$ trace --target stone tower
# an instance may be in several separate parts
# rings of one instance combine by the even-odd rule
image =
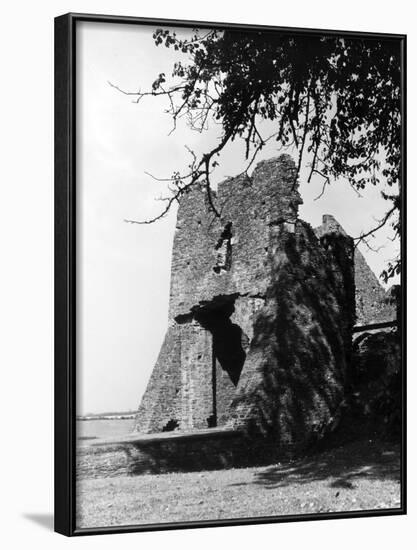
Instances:
[[[287,154],[258,164],[251,177],[244,175],[228,179],[220,184],[214,198],[220,219],[210,210],[205,189],[196,187],[181,199],[173,248],[168,329],[157,361],[136,417],[135,430],[144,433],[178,430],[188,432],[217,427],[227,427],[253,437],[265,438],[278,448],[301,448],[330,426],[342,399],[351,343],[351,332],[355,319],[355,295],[352,239],[331,223],[316,232],[297,216],[301,201],[294,162]]]

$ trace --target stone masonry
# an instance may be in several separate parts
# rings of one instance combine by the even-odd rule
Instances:
[[[356,322],[365,323],[396,318],[391,307],[385,304],[385,293],[360,253],[354,250],[353,242],[332,216],[324,216],[323,225],[315,230],[298,218],[298,208],[301,203],[294,162],[287,154],[258,164],[251,177],[241,175],[224,181],[213,196],[220,218],[210,209],[205,188],[196,187],[181,198],[173,249],[168,329],[135,421],[135,431],[146,434],[170,431],[189,433],[224,427],[245,434],[247,441],[266,442],[276,450],[303,448],[331,428],[343,398],[351,350],[352,328]]]

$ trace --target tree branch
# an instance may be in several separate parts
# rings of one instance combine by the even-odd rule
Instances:
[[[361,234],[359,237],[355,237],[353,240],[358,242],[355,243],[355,247],[361,242],[366,240],[366,238],[367,238],[383,227],[387,222],[391,216],[396,210],[396,206],[395,205],[390,209],[389,209],[382,219],[379,221],[378,225],[373,228],[365,233]]]

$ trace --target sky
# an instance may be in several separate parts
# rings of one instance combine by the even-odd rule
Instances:
[[[158,182],[145,172],[164,179],[189,164],[190,158],[186,145],[198,153],[214,146],[219,134],[219,126],[202,133],[191,131],[182,119],[172,134],[172,119],[164,111],[168,106],[164,99],[146,98],[138,104],[111,86],[109,82],[127,91],[147,90],[160,72],[169,73],[179,54],[164,47],[156,47],[152,39],[153,27],[108,23],[77,22],[77,175],[77,414],[133,410],[137,408],[157,357],[167,326],[172,239],[175,227],[175,209],[163,220],[151,225],[134,225],[125,223],[125,219],[143,220],[159,213],[162,205],[158,198],[166,195],[166,184]],[[320,199],[315,200],[322,190],[322,180],[318,177],[307,184],[308,172],[300,172],[300,190],[304,203],[300,208],[300,217],[315,226],[319,225],[323,214],[332,214],[353,237],[373,227],[386,211],[388,205],[380,195],[381,188],[370,188],[358,195],[344,181],[332,182]],[[388,230],[382,229],[373,240],[371,245],[379,251],[373,253],[364,244],[359,247],[373,270],[378,276],[388,261],[396,256],[397,245],[388,239]],[[227,147],[212,178],[215,183],[241,172],[244,166],[243,144],[235,143]],[[259,156],[258,161],[279,155],[277,143],[272,140]],[[187,32],[176,29],[177,35]]]

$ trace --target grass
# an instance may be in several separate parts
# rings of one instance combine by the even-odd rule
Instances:
[[[299,460],[260,467],[215,471],[82,480],[77,483],[77,527],[100,527],[120,525],[175,522],[300,514],[400,508],[400,455],[399,446],[369,440],[353,443]]]

